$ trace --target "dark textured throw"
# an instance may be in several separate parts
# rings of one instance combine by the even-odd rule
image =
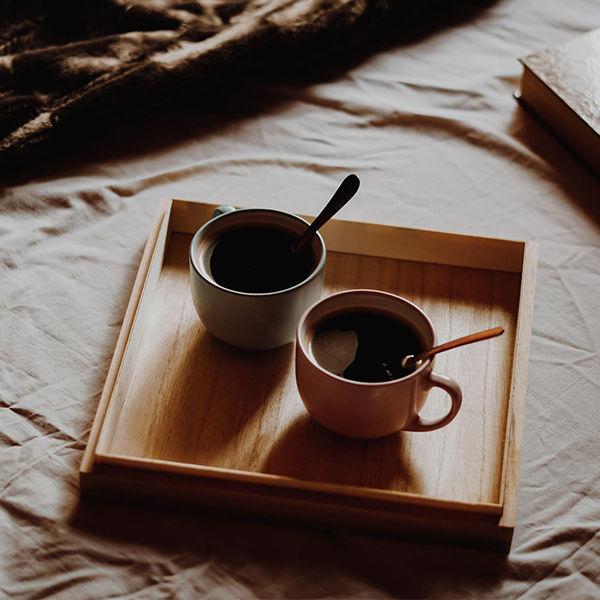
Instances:
[[[32,151],[47,148],[49,142],[59,140],[65,148],[69,133],[86,134],[88,143],[95,131],[150,112],[184,98],[203,99],[226,85],[234,91],[249,77],[284,71],[291,72],[305,70],[313,61],[326,62],[363,43],[383,24],[388,27],[407,19],[402,0],[147,0],[0,0],[0,168],[37,156]]]

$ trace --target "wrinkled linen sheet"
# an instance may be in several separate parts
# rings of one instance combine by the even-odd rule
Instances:
[[[118,127],[91,144],[80,144],[67,156],[48,160],[3,180],[0,202],[0,598],[98,598],[596,598],[600,596],[600,488],[598,423],[600,419],[600,184],[542,126],[521,110],[512,97],[521,70],[516,58],[600,25],[598,0],[502,0],[444,26],[427,28],[333,70],[316,70],[302,78],[256,82],[209,111],[163,112],[143,126]],[[344,208],[343,218],[480,235],[538,240],[539,256],[521,464],[517,524],[511,551],[507,557],[479,550],[361,536],[200,515],[79,502],[78,471],[147,234],[159,199],[175,197],[273,207],[314,214],[348,171],[361,176],[360,200]]]

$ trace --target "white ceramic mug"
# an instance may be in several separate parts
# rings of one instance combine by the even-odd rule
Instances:
[[[393,314],[416,328],[428,349],[436,344],[434,329],[427,315],[413,303],[397,295],[375,290],[348,290],[331,295],[319,301],[307,310],[298,323],[296,345],[295,373],[298,390],[305,407],[314,419],[328,429],[345,436],[359,438],[378,438],[401,430],[412,431],[429,431],[441,428],[451,422],[458,413],[462,400],[462,393],[458,384],[450,378],[433,372],[434,357],[424,361],[411,373],[403,377],[389,381],[369,383],[350,380],[326,370],[316,360],[311,345],[317,326],[327,318],[342,312],[357,310],[379,311]],[[445,416],[432,420],[425,420],[419,414],[425,403],[429,390],[434,387],[440,387],[450,395],[451,405]]]
[[[215,209],[215,216],[196,232],[190,246],[189,259],[192,297],[198,315],[208,331],[216,337],[229,344],[247,349],[266,349],[278,347],[293,341],[298,321],[303,312],[322,295],[323,275],[326,253],[324,241],[318,231],[308,243],[313,259],[313,268],[309,275],[302,281],[288,288],[264,293],[250,293],[227,288],[216,282],[211,272],[210,259],[215,246],[224,234],[238,228],[255,227],[265,227],[291,233],[297,237],[309,226],[308,222],[297,216],[283,211],[268,209],[236,209],[227,205]]]

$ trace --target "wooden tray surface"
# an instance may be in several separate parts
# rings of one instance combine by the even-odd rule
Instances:
[[[456,378],[463,390],[463,405],[455,421],[434,433],[403,432],[377,440],[350,440],[330,433],[310,419],[297,394],[293,369],[294,344],[270,351],[244,351],[227,346],[208,334],[196,315],[191,299],[187,255],[193,232],[212,215],[214,205],[176,200],[162,205],[147,244],[81,469],[82,491],[134,493],[150,496],[237,508],[253,500],[258,512],[311,519],[334,525],[358,520],[363,529],[424,533],[433,538],[486,542],[507,550],[514,525],[520,444],[523,417],[537,247],[534,243],[447,234],[335,220],[322,230],[328,249],[325,277],[325,294],[349,288],[377,288],[399,294],[419,304],[432,319],[439,342],[501,324],[506,334],[488,342],[463,347],[436,357],[435,371]],[[427,418],[445,412],[445,393],[433,389],[423,414]]]

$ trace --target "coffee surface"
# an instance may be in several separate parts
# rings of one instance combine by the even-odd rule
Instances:
[[[308,277],[315,267],[316,260],[309,246],[296,253],[291,252],[291,247],[298,237],[291,233],[273,228],[256,226],[236,229],[224,233],[217,242],[212,252],[210,266],[212,276],[218,284],[229,289],[250,293],[266,293],[287,289],[300,283]]]
[[[317,325],[311,344],[313,355],[322,367],[349,380],[364,382],[376,382],[389,381],[403,377],[413,372],[414,368],[404,369],[401,364],[403,357],[409,354],[415,355],[425,349],[425,344],[418,332],[410,323],[390,313],[366,310],[352,310],[334,315],[325,319]]]

